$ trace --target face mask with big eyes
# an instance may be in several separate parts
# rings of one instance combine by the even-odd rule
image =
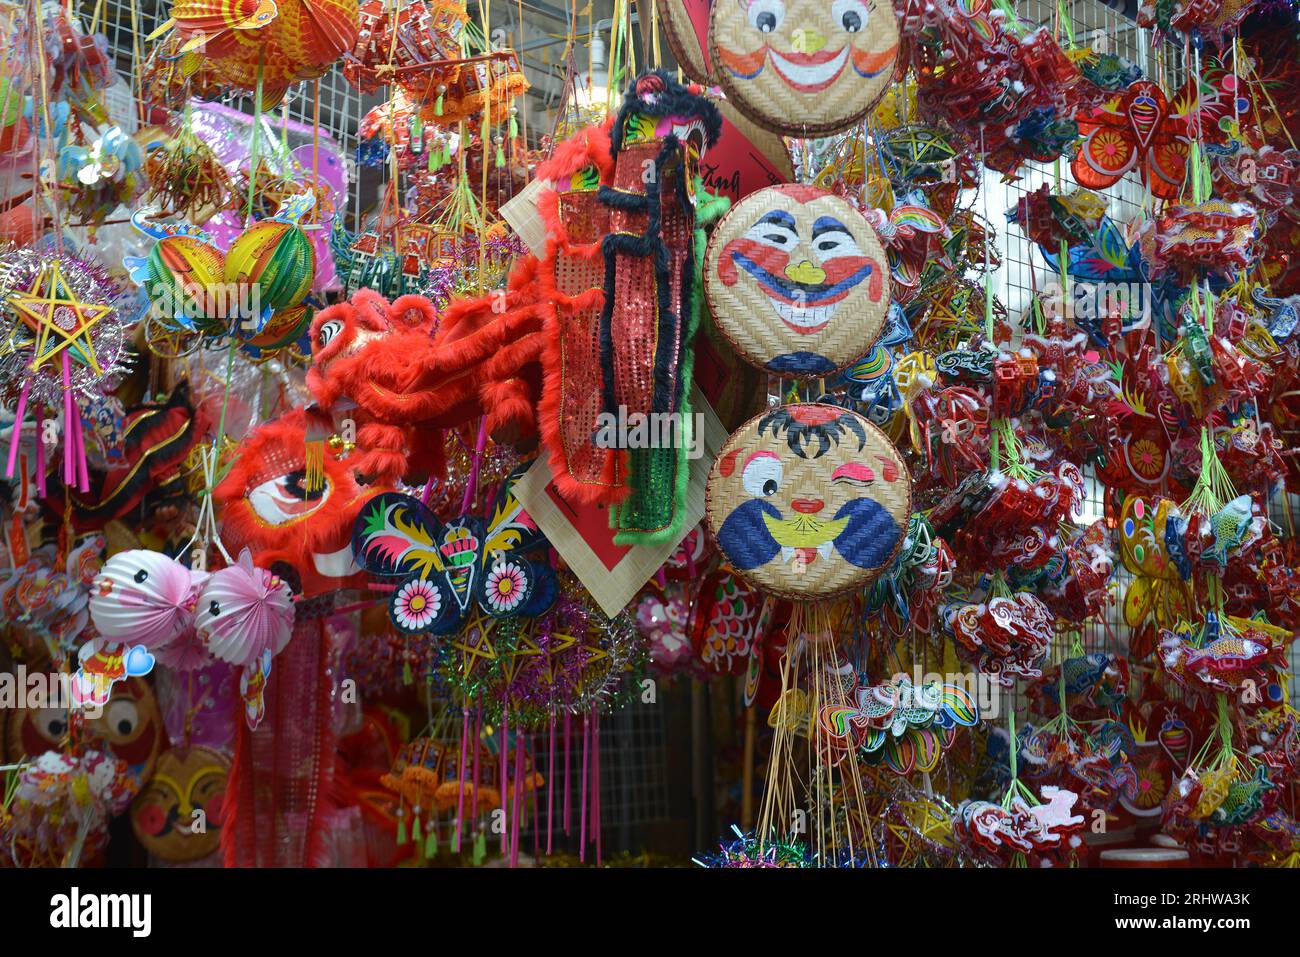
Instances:
[[[783,477],[783,466],[781,460],[772,452],[759,452],[752,456],[745,464],[742,471],[742,485],[749,494],[758,498],[765,498],[773,495],[779,490]]]
[[[107,705],[101,726],[112,741],[129,740],[139,728],[140,716],[138,705],[134,700],[127,698],[113,698]]]
[[[57,708],[43,708],[36,711],[30,719],[37,732],[54,744],[59,743],[68,732],[68,714],[65,709]]]
[[[846,33],[859,33],[866,28],[868,21],[868,5],[860,0],[834,0],[832,7],[832,19],[835,24]]]
[[[751,27],[763,33],[772,33],[780,27],[785,18],[785,6],[782,0],[752,0],[747,9],[748,22]]]

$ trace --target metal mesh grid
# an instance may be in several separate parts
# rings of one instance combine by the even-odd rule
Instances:
[[[988,175],[975,206],[997,230],[996,247],[1002,261],[993,274],[994,288],[1012,318],[1021,315],[1029,306],[1034,290],[1041,290],[1054,276],[1033,244],[1015,224],[1007,224],[1002,213],[1012,208],[1022,196],[1044,185],[1068,189],[1076,185],[1066,159],[1057,164],[1026,164],[1016,182],[998,183],[995,174]],[[1072,0],[1068,9],[1074,35],[1079,42],[1096,44],[1100,37],[1103,49],[1136,63],[1146,76],[1159,76],[1166,88],[1176,88],[1184,79],[1182,48],[1168,41],[1153,53],[1151,34],[1098,0]],[[1089,621],[1082,630],[1082,642],[1087,652],[1126,651],[1130,632],[1122,616],[1122,597],[1133,576],[1117,561],[1113,587],[1116,600],[1109,605],[1101,620]],[[1102,193],[1108,201],[1108,215],[1120,225],[1142,214],[1147,193],[1136,173],[1132,173]],[[1021,16],[1036,23],[1051,23],[1061,8],[1046,0],[1020,0],[1016,7]],[[1105,514],[1101,487],[1089,470],[1085,477],[1087,485],[1083,522],[1089,523]],[[1280,497],[1270,502],[1271,519],[1288,535],[1293,534]],[[1293,643],[1289,651],[1292,676],[1300,666],[1300,647]],[[1017,691],[1011,691],[1003,703],[1023,710],[1023,701]],[[1300,514],[1300,496],[1291,495],[1291,515]],[[1300,697],[1300,689],[1292,679],[1290,693],[1293,706]]]
[[[662,708],[635,704],[607,719],[602,736],[602,805],[611,811],[605,826],[624,829],[667,816],[667,784],[663,773],[664,721]],[[1040,289],[1049,272],[1019,228],[1005,224],[1003,215],[1021,196],[1045,183],[1073,184],[1067,162],[1057,164],[1027,164],[1017,182],[1001,183],[991,174],[974,205],[996,229],[1001,265],[993,274],[995,290],[1013,318],[1027,308],[1035,285]],[[1150,55],[1150,34],[1098,0],[1073,0],[1067,7],[1040,0],[1018,0],[1017,10],[1025,19],[1048,24],[1064,12],[1081,44],[1103,38],[1107,49],[1136,62],[1148,74],[1161,75],[1170,86],[1181,78],[1181,49],[1169,43],[1157,57]],[[133,88],[136,64],[144,52],[144,39],[161,21],[159,0],[101,0],[74,0],[72,6],[87,26],[97,16],[97,29],[105,34],[123,80]],[[347,83],[337,65],[319,80],[320,128],[333,136],[343,148],[350,183],[358,183],[355,157],[357,124],[366,111],[381,101],[376,97],[363,97]],[[1089,622],[1082,631],[1087,651],[1127,646],[1127,631],[1117,601],[1107,610],[1105,622]],[[1106,191],[1111,217],[1122,222],[1141,212],[1144,190],[1134,176]],[[291,119],[312,126],[314,106],[311,83],[293,89],[283,106]],[[366,171],[348,209],[350,228],[355,228],[366,210],[362,198],[378,196],[381,175]],[[1090,521],[1102,514],[1101,491],[1090,476],[1084,517]],[[1278,500],[1272,503],[1274,520],[1284,529],[1291,528]],[[236,92],[230,102],[251,114],[251,96]],[[1117,573],[1117,595],[1121,596],[1130,576],[1120,567]],[[1300,666],[1300,645],[1291,646],[1291,674]],[[1010,692],[1004,706],[1022,707],[1018,692]],[[1290,496],[1291,514],[1300,510],[1300,496]],[[548,45],[544,36],[529,42],[538,47]],[[1294,705],[1300,690],[1293,680],[1291,692]],[[581,770],[570,761],[574,780]],[[526,4],[531,18],[535,4]]]

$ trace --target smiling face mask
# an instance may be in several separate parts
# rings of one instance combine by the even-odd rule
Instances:
[[[827,598],[870,583],[890,564],[900,545],[910,512],[911,479],[895,447],[862,415],[828,404],[798,404],[778,408],[749,421],[730,437],[715,462],[708,478],[706,519],[722,553],[741,576],[763,591],[788,598]]]
[[[846,368],[868,351],[879,336],[888,313],[891,291],[886,257],[873,228],[852,205],[832,194],[809,186],[789,185],[760,189],[735,206],[716,227],[707,250],[704,273],[706,298],[719,328],[747,361],[787,378],[819,377]]]
[[[765,127],[790,135],[825,134],[844,130],[863,117],[871,109],[891,79],[900,41],[893,8],[886,0],[717,0],[713,7],[709,36],[714,70],[729,99]]]
[[[131,822],[134,833],[147,851],[170,863],[200,860],[217,849],[220,839],[229,764],[225,755],[204,747],[170,749],[161,755],[151,778],[132,806]]]

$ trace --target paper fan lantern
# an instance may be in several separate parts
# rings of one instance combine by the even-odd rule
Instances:
[[[713,71],[730,101],[764,127],[788,135],[804,137],[844,131],[868,114],[892,79],[899,48],[899,30],[892,4],[867,0],[817,0],[751,0],[747,2],[714,2],[708,32],[709,56]]]
[[[196,626],[214,657],[242,667],[258,660],[268,650],[273,656],[282,650],[291,638],[294,618],[292,594],[287,583],[269,571],[254,566],[250,551],[245,548],[236,564],[211,574],[200,594]]]
[[[358,29],[358,0],[237,0],[218,4],[207,0],[173,0],[170,19],[154,36],[174,24],[184,50],[201,51],[203,67],[210,67],[219,83],[250,91],[255,89],[260,67],[263,78],[263,107],[269,109],[278,104],[293,82],[322,76],[341,55],[355,45]]]
[[[911,479],[899,453],[880,430],[858,413],[827,404],[797,404],[776,408],[744,424],[727,440],[713,465],[707,481],[706,521],[723,555],[740,576],[764,592],[794,599],[828,598],[867,585],[887,569],[900,548],[911,511]]]
[[[93,582],[89,605],[90,616],[99,634],[109,640],[154,648],[161,647],[178,637],[193,621],[198,586],[206,575],[197,574],[166,555],[148,550],[132,550],[117,554],[107,561]]]
[[[226,305],[216,290],[224,280],[225,256],[213,243],[210,234],[199,228],[185,223],[171,224],[150,222],[142,210],[132,214],[132,222],[142,233],[157,240],[145,258],[127,257],[123,260],[133,280],[142,286],[158,314],[187,328],[208,332],[220,331],[227,317]]]
[[[270,218],[252,225],[235,240],[226,254],[225,278],[228,283],[248,283],[257,293],[257,301],[263,310],[276,311],[299,305],[309,292],[315,277],[315,250],[309,238],[296,223]]]
[[[818,188],[801,185],[783,185],[757,190],[735,205],[715,227],[705,255],[704,290],[717,327],[744,359],[773,373],[792,378],[822,377],[847,367],[869,351],[880,334],[888,314],[891,292],[888,261],[875,231],[862,214],[842,198]]]

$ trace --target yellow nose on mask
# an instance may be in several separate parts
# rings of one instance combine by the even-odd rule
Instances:
[[[815,30],[807,28],[799,28],[793,32],[791,39],[793,51],[799,53],[815,53],[821,50],[826,44],[826,38]]]
[[[811,262],[805,260],[799,263],[787,266],[785,270],[786,277],[794,282],[807,285],[814,285],[823,283],[826,276],[825,270],[812,264]]]

